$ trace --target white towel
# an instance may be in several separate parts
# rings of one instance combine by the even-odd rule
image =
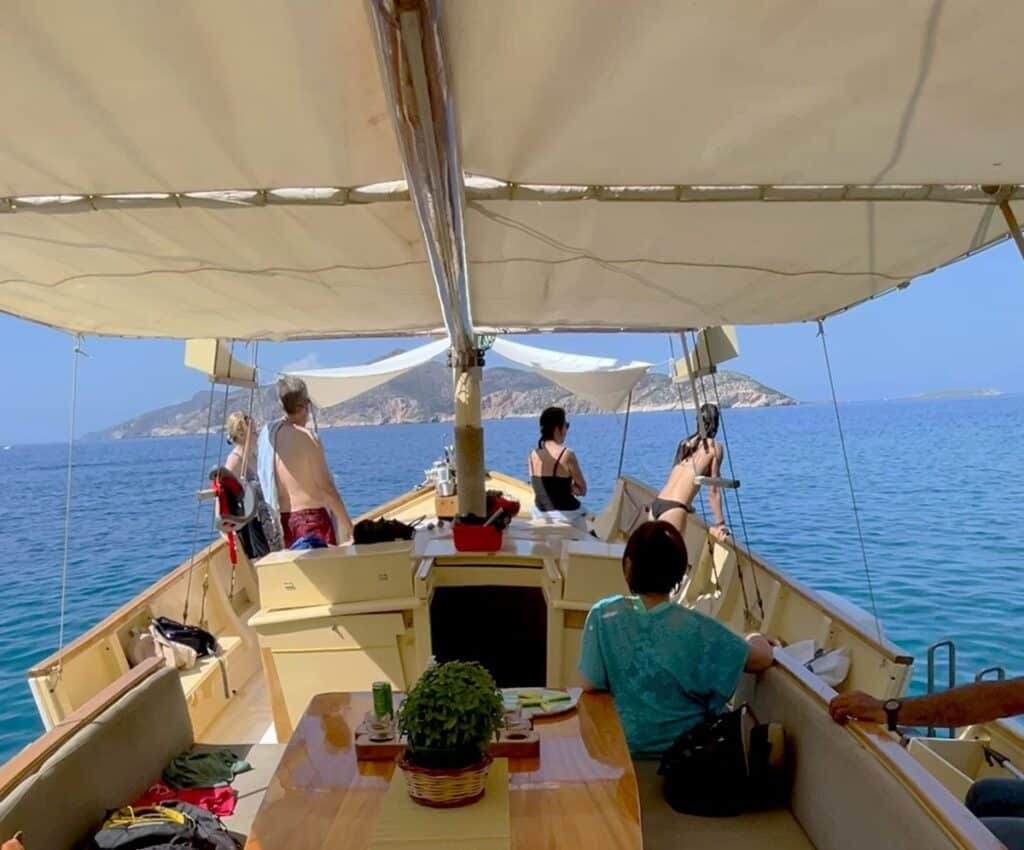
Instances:
[[[257,463],[258,475],[264,499],[276,515],[280,513],[278,492],[276,484],[276,475],[275,464],[276,454],[274,446],[277,433],[286,420],[280,419],[266,424],[260,432],[257,448]]]

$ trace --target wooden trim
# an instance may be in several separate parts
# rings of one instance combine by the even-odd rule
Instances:
[[[272,650],[268,648],[261,648],[260,654],[265,682],[266,684],[275,731],[278,741],[285,742],[290,741],[294,731],[289,716],[283,690],[276,668]]]
[[[150,657],[98,693],[39,738],[27,746],[0,768],[0,798],[4,797],[25,778],[34,772],[43,762],[82,728],[125,695],[164,668],[164,659]]]
[[[391,512],[403,507],[415,499],[423,496],[433,491],[434,487],[431,485],[425,485],[407,492],[393,499],[386,503],[360,515],[353,520],[353,525],[363,520],[380,518],[387,513]]]
[[[1008,719],[998,719],[988,724],[984,724],[995,727],[999,734],[1011,740],[1018,746],[1024,748],[1024,730],[1015,722]]]
[[[382,505],[360,515],[353,520],[354,524],[363,520],[379,518],[386,514],[406,507],[409,503],[434,491],[434,486],[428,484],[407,492],[389,501]],[[485,473],[485,482],[488,478],[493,482],[529,490],[528,486],[518,479],[500,472],[489,471]]]
[[[910,755],[892,733],[879,724],[855,721],[842,727],[871,753],[873,757],[897,779],[955,842],[968,850],[1005,850],[1001,842],[942,785],[940,781]],[[776,665],[822,703],[824,709],[837,694],[833,689],[783,653],[775,652]]]
[[[259,628],[295,622],[304,622],[343,616],[351,616],[365,614],[392,613],[414,610],[424,605],[423,599],[415,597],[395,597],[377,600],[302,607],[257,612],[250,619],[250,627],[259,634]]]
[[[187,575],[192,558],[190,558],[124,605],[95,625],[78,638],[65,646],[62,650],[54,653],[27,670],[28,677],[45,676],[61,661],[89,648],[95,640],[111,630],[115,630],[131,620],[143,604],[166,589],[178,579]],[[200,569],[204,561],[210,562],[226,544],[222,539],[213,542],[195,555],[195,569]]]

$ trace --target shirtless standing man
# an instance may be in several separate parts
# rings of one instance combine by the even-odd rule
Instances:
[[[724,447],[714,439],[719,426],[720,414],[717,405],[707,403],[701,406],[699,413],[702,428],[682,441],[678,446],[674,463],[667,482],[651,505],[651,519],[667,521],[683,533],[688,515],[694,512],[692,502],[700,487],[695,480],[698,476],[719,477],[724,453]],[[721,488],[712,485],[709,491],[709,501],[716,523],[710,529],[711,535],[721,541],[730,534],[724,520]]]
[[[310,414],[310,401],[305,383],[299,378],[286,376],[278,381],[278,391],[285,418],[267,426],[261,435],[259,457],[260,477],[265,496],[279,509],[285,547],[289,548],[294,541],[308,534],[315,534],[330,545],[337,545],[338,540],[331,514],[337,522],[343,543],[352,539],[353,525],[327,465],[323,447],[317,435],[306,427]]]

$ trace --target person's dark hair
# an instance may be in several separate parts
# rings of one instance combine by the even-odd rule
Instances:
[[[673,525],[663,521],[652,521],[640,525],[631,535],[626,545],[622,562],[624,575],[630,591],[635,594],[662,594],[671,592],[682,580],[686,572],[688,563],[686,547],[682,535]]]
[[[308,391],[305,383],[302,379],[289,375],[284,375],[278,382],[277,386],[280,402],[286,414],[293,415],[302,407],[309,403]]]
[[[538,448],[543,448],[544,442],[550,440],[554,439],[555,431],[566,425],[566,413],[564,409],[556,406],[552,406],[545,409],[540,416],[539,422],[540,428],[540,438],[538,441]]]
[[[699,414],[704,433],[703,438],[712,439],[717,435],[720,422],[720,412],[717,404],[705,403],[700,407]],[[690,457],[696,450],[701,441],[702,435],[700,429],[697,432],[688,436],[678,445],[674,463],[678,464]]]

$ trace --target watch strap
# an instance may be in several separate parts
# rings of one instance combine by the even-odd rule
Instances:
[[[898,732],[898,716],[902,703],[898,700],[892,699],[886,701],[883,705],[886,718],[887,728],[892,732]]]

